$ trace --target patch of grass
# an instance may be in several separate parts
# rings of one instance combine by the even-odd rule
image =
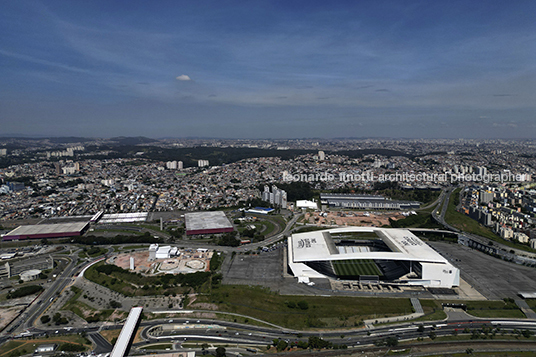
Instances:
[[[267,236],[271,234],[275,229],[275,224],[267,220],[259,222],[266,228],[261,232],[262,235]],[[262,227],[258,227],[260,228],[261,231],[262,229]]]
[[[468,310],[468,313],[476,317],[489,318],[527,318],[521,310],[495,309],[497,310]]]
[[[66,310],[71,311],[83,319],[86,320],[88,316],[93,315],[97,312],[97,310],[84,303],[77,301],[83,292],[83,290],[75,286],[71,286],[71,291],[75,293],[66,303],[62,308],[62,310]]]
[[[501,238],[495,234],[488,228],[483,226],[478,222],[466,215],[457,211],[456,206],[459,201],[458,196],[462,188],[458,188],[453,191],[450,197],[445,216],[445,221],[451,225],[465,232],[474,234],[494,240],[498,240]]]
[[[15,341],[11,340],[13,341],[9,341],[1,346],[0,347],[0,356],[8,355],[9,354],[19,350],[20,347],[26,343],[22,341]]]
[[[376,265],[373,260],[370,260],[350,260],[334,261],[332,262],[335,272],[338,276],[342,278],[349,277],[354,277],[364,275],[372,275],[381,276],[383,275],[380,270]]]
[[[487,300],[483,301],[469,301],[463,302],[467,306],[467,310],[489,310],[506,309],[510,309],[514,310],[519,309],[517,305],[513,302],[507,302],[500,300]]]
[[[465,304],[467,307],[467,313],[475,317],[490,318],[525,318],[525,316],[515,303],[502,301],[450,301],[428,300],[421,299],[420,302],[426,315],[411,321],[425,321],[442,320],[446,318],[446,314],[443,310],[441,303],[448,302]]]
[[[423,321],[435,321],[444,320],[447,316],[447,314],[442,310],[437,310],[435,311],[430,313],[426,313],[422,316],[418,318],[411,320],[412,322]]]
[[[117,339],[121,331],[121,329],[116,329],[114,330],[101,330],[100,333],[109,343],[112,343],[112,340]]]
[[[163,295],[167,296],[180,294],[190,288],[195,290],[210,282],[212,274],[208,272],[198,272],[186,274],[161,274],[157,276],[145,276],[139,273],[135,273],[118,267],[114,265],[109,265],[104,262],[99,262],[88,269],[85,273],[86,278],[91,281],[127,296]]]
[[[396,228],[428,228],[432,229],[439,228],[443,228],[432,218],[431,213],[427,213],[419,212],[418,214],[409,216],[399,220],[394,220],[390,218],[389,220],[391,227]]]
[[[85,351],[91,348],[91,342],[86,338],[77,334],[72,335],[52,336],[48,338],[34,339],[30,339],[22,341],[10,341],[0,347],[0,357],[13,357],[32,353],[38,345],[55,343],[60,345],[68,343],[84,347]]]
[[[441,302],[462,303],[467,306],[467,313],[471,315],[476,317],[489,318],[524,318],[526,317],[516,304],[514,302],[496,301],[438,301],[439,305]]]
[[[270,216],[270,219],[276,224],[279,226],[280,230],[282,230],[286,227],[286,223],[285,219],[281,216],[280,215],[276,215],[274,216]]]
[[[147,245],[139,245],[127,246],[123,247],[123,251],[128,250],[137,249],[148,248],[149,246],[149,244],[145,244]]]
[[[442,320],[446,318],[447,316],[442,307],[440,302],[436,300],[431,300],[419,299],[425,315],[410,321],[433,321]]]
[[[139,236],[144,234],[144,233],[136,231],[128,230],[116,229],[112,229],[99,228],[95,229],[93,233],[104,232],[102,233],[110,232],[125,233],[132,236],[134,235]]]
[[[213,303],[218,306],[218,310],[242,314],[288,328],[296,329],[315,328],[335,328],[360,326],[362,320],[368,318],[403,315],[412,311],[412,307],[409,299],[344,297],[334,296],[329,297],[313,296],[282,296],[262,287],[223,285],[217,288],[213,288],[211,294],[200,296],[197,301]],[[289,302],[298,302],[305,301],[309,307],[305,310],[291,308]]]
[[[528,304],[530,308],[534,310],[535,308],[536,310],[536,299],[529,299],[525,300],[527,304]]]
[[[142,227],[151,230],[159,232],[166,233],[165,231],[161,230],[159,225],[141,224],[132,224],[128,225],[127,223],[127,226],[138,227]]]
[[[109,251],[107,249],[98,247],[92,247],[90,248],[84,247],[82,251],[78,253],[79,258],[82,259],[89,257],[94,258],[105,254]]]

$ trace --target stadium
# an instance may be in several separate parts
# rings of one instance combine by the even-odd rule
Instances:
[[[443,257],[408,230],[404,229],[388,229],[372,227],[346,227],[294,234],[288,238],[288,268],[299,281],[306,282],[311,278],[327,278],[343,280],[357,280],[363,282],[370,282],[448,288],[459,286],[460,272]]]

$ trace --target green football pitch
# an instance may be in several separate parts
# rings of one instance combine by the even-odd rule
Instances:
[[[350,276],[373,275],[381,276],[383,275],[380,270],[376,265],[373,260],[343,260],[339,261],[332,261],[333,266],[335,270],[336,276]]]

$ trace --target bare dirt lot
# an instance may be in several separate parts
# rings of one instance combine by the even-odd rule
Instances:
[[[210,260],[212,256],[213,252],[199,252],[192,250],[185,250],[180,252],[179,256],[162,259],[149,260],[149,251],[135,252],[120,254],[109,259],[108,263],[114,264],[124,269],[130,269],[130,258],[134,258],[134,271],[144,274],[148,274],[169,273],[173,274],[182,273],[187,273],[199,271],[208,271],[210,268]]]
[[[350,211],[339,211],[337,212],[324,212],[323,216],[320,212],[309,212],[305,214],[305,223],[309,224],[326,225],[353,226],[372,226],[379,227],[389,224],[389,217],[393,220],[398,220],[405,217],[399,212],[372,212]]]
[[[23,306],[12,306],[14,307],[2,308],[0,310],[0,330],[3,330],[15,317],[19,315],[20,311],[25,307]]]

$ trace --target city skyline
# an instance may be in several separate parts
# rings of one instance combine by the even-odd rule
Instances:
[[[0,95],[1,135],[106,137],[117,136],[249,138],[346,137],[467,138],[530,138],[536,136],[535,3],[528,1],[505,2],[493,1],[483,5],[464,2],[335,2],[230,2],[164,2],[157,5],[143,2],[93,2],[89,3],[22,1],[1,3],[0,8],[0,67],[3,86]]]

